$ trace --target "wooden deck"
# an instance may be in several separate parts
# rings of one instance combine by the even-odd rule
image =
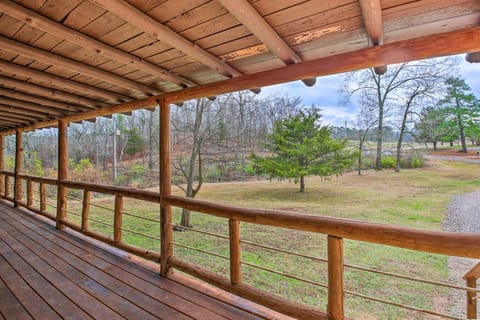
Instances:
[[[107,319],[111,320],[118,319],[249,319],[284,318],[279,315],[242,299],[186,278],[178,281],[162,278],[152,269],[103,249],[66,231],[58,231],[50,224],[22,210],[14,209],[0,202],[0,319]]]

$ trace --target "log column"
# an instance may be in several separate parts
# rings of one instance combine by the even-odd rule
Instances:
[[[171,206],[165,205],[163,198],[166,196],[171,194],[171,186],[170,133],[170,105],[162,98],[161,100],[157,100],[160,108],[160,170],[160,203],[161,239],[160,262],[161,266],[160,271],[161,276],[166,276],[172,272],[171,268],[168,264],[168,260],[173,254],[172,214],[172,210]]]
[[[472,291],[467,291],[467,303],[466,307],[467,311],[467,319],[477,319],[477,293]],[[467,277],[466,282],[467,287],[473,288],[475,289],[477,285],[477,279],[475,278],[468,278]]]
[[[23,162],[23,154],[22,137],[23,137],[21,129],[16,129],[16,141],[15,164],[15,171],[14,194],[14,206],[17,207],[19,202],[22,198],[22,182],[18,175],[22,172]]]
[[[67,208],[67,188],[63,184],[64,180],[68,179],[68,151],[67,136],[67,132],[68,122],[59,119],[58,124],[58,171],[57,202],[56,225],[57,229],[63,228],[62,219],[66,218]]]
[[[328,235],[328,302],[327,311],[330,320],[344,320],[344,289],[343,272],[344,268],[343,253],[343,238]]]
[[[4,142],[4,135],[0,135],[0,171],[4,171],[5,167],[5,163],[4,150],[5,149]],[[0,175],[0,195],[3,196],[5,191],[4,184],[5,177],[4,175]]]

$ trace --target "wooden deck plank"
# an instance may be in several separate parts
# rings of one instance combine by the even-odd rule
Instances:
[[[18,320],[25,320],[32,319],[21,303],[19,302],[11,290],[7,286],[0,277],[0,315],[2,316],[0,319],[6,319],[4,318],[10,319],[14,318]]]
[[[258,319],[263,317],[255,315],[239,309],[229,304],[211,298],[203,293],[177,283],[168,279],[158,277],[158,273],[153,272],[130,262],[120,257],[107,253],[91,244],[63,232],[59,234],[46,225],[36,225],[34,221],[29,221],[35,225],[36,231],[46,237],[62,239],[61,245],[71,244],[63,247],[70,252],[77,252],[77,255],[87,254],[89,256],[95,256],[101,260],[107,262],[128,273],[149,282],[156,288],[161,288],[174,294],[183,297],[193,303],[223,316],[229,319]],[[123,279],[126,274],[119,276]],[[25,230],[27,233],[31,230]]]
[[[59,259],[49,251],[46,250],[37,244],[37,243],[23,235],[18,235],[17,237],[23,244],[31,249],[46,260],[54,263],[56,270],[68,278],[91,295],[109,306],[127,319],[138,318],[149,320],[158,318],[150,314],[111,291],[107,288],[99,284],[64,262]]]
[[[208,317],[208,310],[204,310],[197,308],[192,304],[173,295],[168,295],[159,288],[155,294],[159,301],[142,292],[143,288],[139,287],[132,287],[125,283],[131,279],[125,278],[116,278],[110,274],[110,270],[115,269],[113,265],[106,263],[102,263],[92,256],[87,253],[77,250],[76,254],[70,252],[61,247],[62,242],[55,242],[55,238],[50,240],[37,234],[34,230],[29,230],[28,237],[35,241],[40,245],[82,272],[92,279],[113,290],[136,305],[140,306],[145,310],[153,314],[161,315],[162,319],[187,319],[192,318],[177,309],[179,309],[189,314],[195,314],[193,318],[204,317]],[[213,315],[213,319],[220,319]],[[18,223],[16,221],[11,224]]]
[[[2,252],[2,256],[10,265],[15,266],[15,268],[20,275],[45,301],[54,310],[61,316],[64,318],[73,319],[93,319],[74,304],[61,292],[38,273],[37,272],[38,268],[41,267],[39,259],[34,259],[32,263],[36,263],[37,270],[34,269],[21,258],[28,254],[25,248],[9,235],[7,235],[4,225],[0,231],[0,243],[4,244]]]

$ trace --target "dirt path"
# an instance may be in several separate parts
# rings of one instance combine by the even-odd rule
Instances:
[[[447,209],[447,218],[444,224],[444,230],[452,232],[480,233],[480,190],[463,195],[455,196]],[[455,283],[459,285],[466,286],[463,278],[464,274],[472,268],[479,260],[473,259],[451,257],[448,262],[449,274],[449,282]],[[451,305],[451,314],[465,318],[465,292],[458,290],[451,290],[449,298]]]
[[[469,163],[480,164],[480,159],[464,158],[456,156],[452,156],[432,155],[425,155],[425,158],[428,159],[438,160],[455,161]]]

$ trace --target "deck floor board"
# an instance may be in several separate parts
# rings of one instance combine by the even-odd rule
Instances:
[[[84,319],[99,318],[118,319],[210,319],[214,320],[231,319],[264,319],[268,317],[261,307],[257,310],[241,302],[233,304],[231,298],[223,301],[223,295],[214,296],[170,279],[162,278],[153,270],[106,251],[94,244],[77,237],[71,233],[55,229],[52,225],[20,210],[14,209],[0,202],[0,319]]]

